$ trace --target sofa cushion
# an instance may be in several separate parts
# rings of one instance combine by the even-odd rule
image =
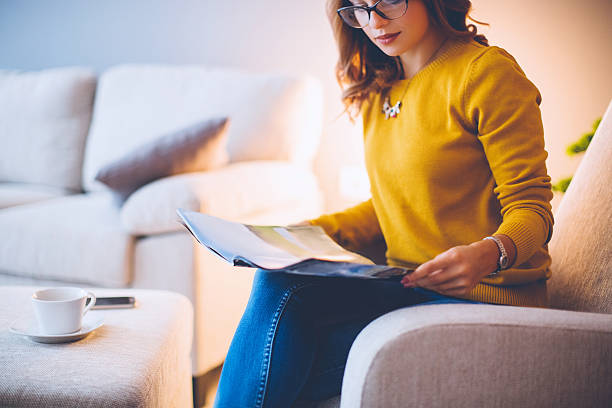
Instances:
[[[70,191],[62,188],[24,183],[0,183],[0,209],[36,202],[58,197],[69,194]]]
[[[552,275],[549,284],[549,294],[551,307],[589,312],[612,313],[612,243],[610,239],[612,230],[612,102],[611,102],[556,212],[553,236],[549,244],[552,261],[551,267]]]
[[[100,181],[119,194],[124,198],[140,187],[157,179],[183,173],[205,171],[219,167],[227,163],[228,159],[226,148],[228,118],[216,118],[199,122],[151,141],[104,167],[97,173],[96,180]]]
[[[179,222],[176,213],[177,208],[198,211],[231,220],[239,221],[262,212],[270,212],[272,216],[275,210],[290,206],[299,214],[298,209],[307,207],[314,209],[307,214],[320,215],[322,200],[315,177],[312,172],[303,167],[289,162],[273,161],[250,161],[252,162],[235,163],[219,169],[205,172],[187,174],[165,178],[149,184],[133,193],[124,204],[121,211],[121,220],[125,230],[136,235],[145,235],[186,230]]]
[[[81,189],[81,175],[85,140],[90,122],[96,81],[95,73],[85,68],[59,68],[35,72],[0,71],[0,152],[0,181],[33,183],[76,190]]]
[[[231,121],[228,137],[228,150],[231,162],[251,160],[285,160],[310,162],[314,156],[319,142],[322,125],[322,92],[319,83],[314,79],[265,74],[254,74],[228,70],[210,69],[198,66],[162,66],[128,65],[115,67],[105,72],[101,77],[97,91],[92,125],[87,141],[83,172],[84,186],[87,190],[99,190],[105,188],[94,179],[99,169],[118,157],[159,135],[179,129],[204,118],[229,117]]]
[[[93,194],[82,194],[64,197],[27,205],[8,208],[0,212],[0,270],[9,274],[31,278],[50,279],[86,283],[101,286],[122,286],[129,283],[130,277],[132,238],[122,230],[119,220],[119,211],[111,192],[100,192]]]

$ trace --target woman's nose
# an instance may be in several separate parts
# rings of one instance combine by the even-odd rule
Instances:
[[[383,26],[387,24],[387,20],[383,18],[374,11],[373,10],[370,14],[369,25],[370,27],[375,29]]]

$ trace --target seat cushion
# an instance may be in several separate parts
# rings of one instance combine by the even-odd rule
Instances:
[[[76,195],[43,201],[38,203],[8,208],[0,212],[0,270],[12,275],[35,278],[87,283],[102,286],[123,286],[129,283],[130,275],[130,257],[133,238],[122,230],[119,220],[119,208],[110,192],[101,193]]]
[[[100,168],[137,147],[162,135],[170,133],[207,118],[228,117],[231,122],[228,132],[228,151],[231,162],[253,160],[284,160],[310,162],[317,149],[322,127],[322,91],[319,83],[311,78],[300,78],[267,74],[253,74],[223,69],[212,69],[199,66],[125,65],[112,68],[101,75],[97,91],[92,123],[87,142],[83,172],[85,190],[104,190],[104,185],[93,180]]]
[[[23,183],[0,183],[0,209],[2,209],[14,206],[36,202],[58,197],[69,194],[71,190],[55,187]]]
[[[556,212],[554,230],[549,247],[552,260],[551,268],[552,274],[548,290],[551,307],[589,312],[612,313],[612,243],[611,239],[612,227],[612,104],[611,102]]]
[[[0,181],[34,183],[75,190],[81,190],[81,174],[85,142],[90,122],[96,82],[95,73],[89,69],[79,68],[58,68],[35,72],[26,72],[0,71]]]
[[[124,229],[135,235],[147,235],[186,230],[178,221],[176,212],[177,208],[202,212],[219,217],[236,221],[261,213],[273,214],[286,207],[294,207],[296,216],[304,216],[299,209],[309,208],[313,209],[308,214],[318,215],[321,211],[321,197],[315,177],[311,171],[289,162],[273,161],[251,161],[232,164],[216,170],[187,174],[164,178],[143,187],[132,194],[122,207],[120,216]]]

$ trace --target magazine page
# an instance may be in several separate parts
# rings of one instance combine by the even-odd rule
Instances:
[[[295,227],[275,226],[259,226],[247,225],[229,221],[202,213],[178,209],[177,212],[183,223],[200,243],[207,247],[230,263],[259,267],[266,269],[281,269],[308,259],[316,259],[337,262],[342,262],[362,264],[373,264],[369,259],[344,249],[330,238],[320,226],[299,226]]]
[[[297,226],[293,227],[289,226],[261,226],[245,225],[251,232],[267,243],[295,256],[302,260],[314,258],[319,260],[323,260],[339,262],[348,262],[366,264],[373,264],[369,259],[347,250],[339,245],[332,239],[325,232],[320,226]]]
[[[238,264],[243,264],[265,268],[278,268],[298,262],[302,259],[267,243],[251,232],[245,225],[225,220],[202,213],[178,209],[177,212],[182,222],[192,234],[200,243],[219,255],[228,262],[234,264],[239,260]]]

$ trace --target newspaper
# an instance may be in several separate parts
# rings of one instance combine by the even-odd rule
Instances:
[[[186,227],[199,243],[234,266],[244,266],[273,271],[307,275],[345,277],[369,279],[398,279],[415,269],[375,264],[367,258],[343,248],[327,235],[320,226],[262,226],[237,223],[202,213],[178,209],[177,213],[182,224]]]

